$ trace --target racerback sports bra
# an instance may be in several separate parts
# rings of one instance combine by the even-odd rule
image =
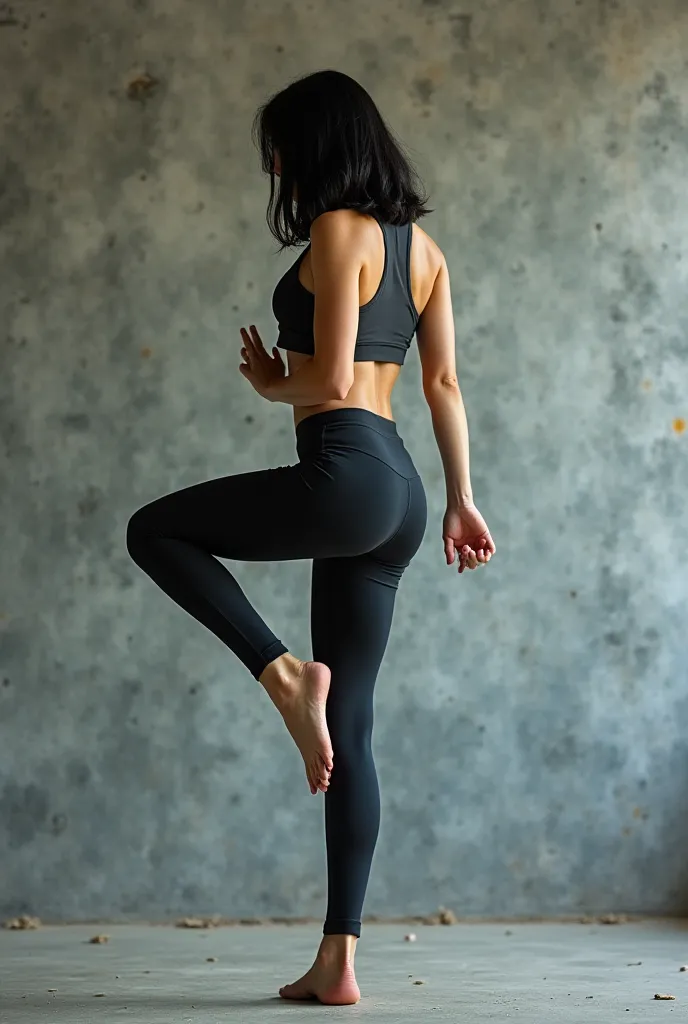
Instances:
[[[384,222],[374,215],[383,232],[385,251],[383,273],[376,293],[369,301],[359,307],[359,322],[353,361],[375,361],[396,363],[402,366],[418,323],[419,317],[411,292],[410,263],[412,224],[395,225]],[[310,246],[310,242],[278,283],[272,296],[272,308],[279,325],[278,347],[313,356],[315,346],[313,328],[315,297],[299,280],[299,267]]]

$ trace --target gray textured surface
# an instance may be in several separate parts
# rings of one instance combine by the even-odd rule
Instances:
[[[421,928],[413,945],[403,941],[404,927],[374,925],[366,929],[355,960],[363,1000],[355,1007],[327,1008],[306,1003],[286,1003],[277,997],[279,987],[301,975],[310,964],[319,938],[318,929],[303,927],[218,930],[207,933],[129,926],[109,928],[109,945],[85,945],[95,928],[69,927],[37,933],[0,933],[0,1018],[20,1024],[47,1019],[68,1024],[121,1021],[139,1024],[178,1022],[215,1024],[233,1013],[242,1021],[372,1018],[385,1024],[413,1021],[480,1021],[513,1018],[526,1024],[557,1021],[578,1024],[583,1020],[599,1024],[622,1019],[625,1024],[643,1024],[653,1018],[684,1020],[688,998],[688,973],[678,973],[686,954],[687,928],[660,922],[590,929],[579,925],[469,925],[451,928]],[[674,1002],[654,1002],[655,993],[675,995]]]
[[[685,630],[688,552],[686,434],[672,425],[687,414],[688,12],[684,0],[626,3],[607,0],[321,4],[136,2],[114,5],[34,0],[3,7],[0,44],[2,315],[0,547],[0,912],[34,911],[48,918],[164,916],[184,912],[321,915],[325,892],[321,802],[307,793],[298,758],[268,700],[217,640],[172,604],[128,559],[123,539],[130,512],[159,494],[211,476],[289,462],[294,453],[288,408],[261,403],[238,373],[239,325],[254,322],[271,337],[270,289],[292,255],[277,257],[263,220],[267,193],[248,134],[255,105],[297,73],[332,65],[359,77],[412,148],[438,210],[424,224],[447,253],[453,280],[460,365],[472,431],[474,489],[500,550],[489,570],[459,578],[444,565],[439,534],[444,490],[414,353],[397,388],[394,410],[430,494],[427,538],[400,591],[392,643],[379,681],[375,743],[383,791],[383,822],[366,911],[384,914],[425,912],[442,902],[470,914],[521,914],[613,909],[687,911],[688,703]],[[308,564],[239,565],[238,576],[276,631],[297,654],[308,655]],[[127,98],[127,85],[144,71],[159,81],[143,101]]]

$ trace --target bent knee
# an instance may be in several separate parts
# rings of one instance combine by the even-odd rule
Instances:
[[[138,562],[142,552],[145,548],[147,540],[153,536],[148,515],[146,513],[146,507],[144,506],[133,513],[128,522],[126,532],[126,547],[129,554],[133,560]]]

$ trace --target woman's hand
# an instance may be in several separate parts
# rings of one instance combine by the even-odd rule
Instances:
[[[463,505],[455,508],[447,508],[443,521],[443,537],[445,553],[448,565],[452,565],[455,561],[458,553],[458,572],[461,573],[467,568],[474,570],[480,564],[487,564],[496,550],[485,521],[474,505]]]
[[[271,385],[284,378],[286,371],[284,362],[277,348],[273,346],[272,357],[266,351],[261,338],[255,326],[251,325],[248,331],[242,327],[241,336],[244,344],[241,350],[241,355],[244,362],[240,365],[239,369],[242,374],[262,397],[270,400],[270,389]]]

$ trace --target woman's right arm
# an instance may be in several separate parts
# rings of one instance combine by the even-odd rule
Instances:
[[[454,324],[448,268],[443,256],[431,295],[423,310],[416,332],[421,363],[423,392],[431,413],[433,428],[444,469],[447,497],[447,507],[443,522],[443,538],[447,564],[453,564],[458,553],[459,572],[490,560],[496,549],[486,524],[474,504],[470,476],[469,440],[466,414],[457,374]]]

